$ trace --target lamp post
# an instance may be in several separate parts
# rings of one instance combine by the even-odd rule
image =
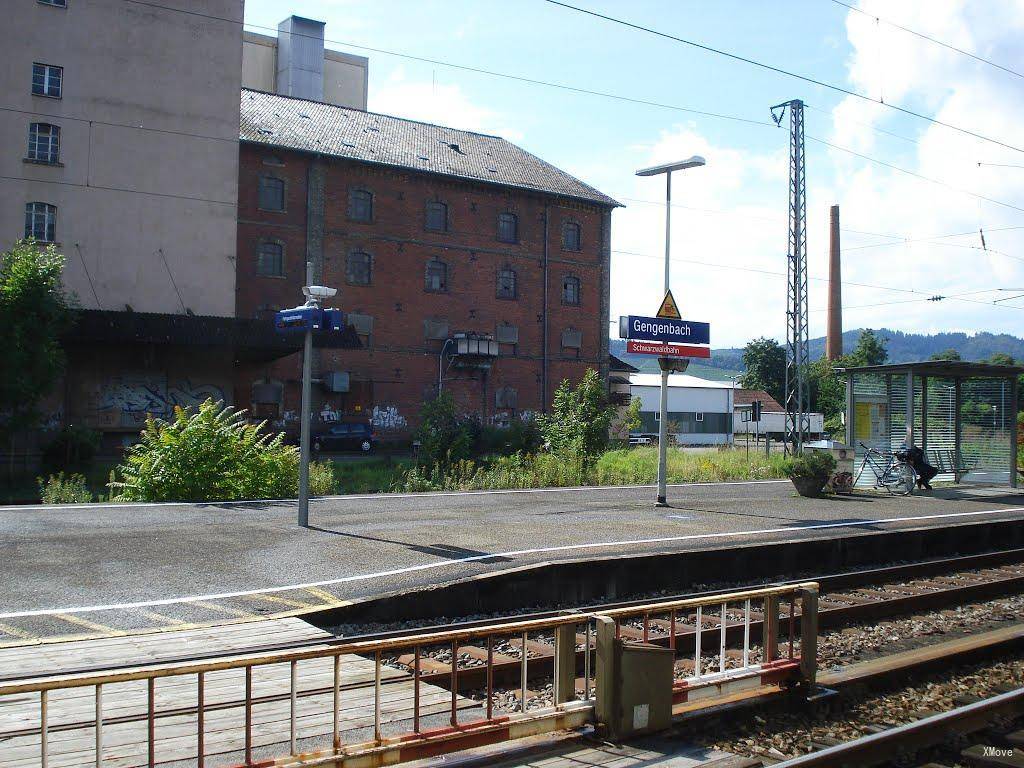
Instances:
[[[312,327],[308,326],[305,332],[304,341],[300,431],[300,456],[298,500],[298,524],[303,527],[308,527],[310,435],[311,382],[312,374]],[[305,285],[302,290],[306,298],[305,306],[318,309],[321,300],[330,298],[336,295],[337,289],[315,285]],[[307,264],[307,281],[310,277],[310,265]]]
[[[670,287],[670,244],[671,222],[671,180],[673,171],[705,166],[705,159],[696,155],[685,160],[637,170],[636,175],[645,177],[664,174],[666,178],[665,258],[664,263],[664,294],[668,294]],[[659,413],[659,454],[657,496],[657,506],[667,506],[667,446],[668,434],[667,421],[668,377],[669,371],[666,365],[662,364]]]

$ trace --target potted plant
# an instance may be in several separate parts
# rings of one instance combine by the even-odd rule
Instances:
[[[830,453],[823,451],[809,451],[788,461],[786,467],[786,473],[801,496],[810,497],[819,496],[835,469],[836,465],[835,459]]]

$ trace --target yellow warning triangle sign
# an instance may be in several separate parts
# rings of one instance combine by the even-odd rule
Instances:
[[[661,304],[656,316],[659,318],[670,318],[680,320],[681,316],[671,291],[670,289],[666,294]]]

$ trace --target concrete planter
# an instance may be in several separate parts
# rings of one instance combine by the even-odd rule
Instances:
[[[790,478],[799,495],[806,497],[817,497],[821,495],[828,478],[827,476],[806,477],[803,476]]]

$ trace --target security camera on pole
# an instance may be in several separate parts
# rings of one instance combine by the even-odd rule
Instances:
[[[345,329],[344,313],[337,309],[320,309],[320,302],[333,297],[337,294],[337,289],[315,285],[307,285],[301,288],[307,300],[304,305],[292,309],[279,311],[275,315],[275,329],[281,333],[291,333],[304,332],[303,368],[301,402],[299,487],[298,492],[298,525],[308,527],[310,421],[312,369],[312,343],[314,331],[340,332]],[[307,279],[309,279],[309,270],[307,264]]]
[[[659,415],[659,452],[657,506],[667,506],[668,376],[671,371],[684,372],[688,364],[687,354],[673,342],[689,340],[681,338],[668,340],[657,349],[653,349],[655,345],[646,345],[653,350],[641,354],[659,354],[659,365],[662,371],[661,380]],[[670,289],[671,184],[672,172],[706,165],[705,158],[694,156],[686,160],[638,170],[635,175],[644,177],[664,174],[666,178],[666,219],[664,281],[665,296],[658,314],[658,318],[680,320],[680,316]],[[690,355],[704,357],[711,355],[708,349],[708,354]],[[627,351],[635,351],[630,348],[631,341],[627,346]],[[637,338],[626,334],[625,338]]]

